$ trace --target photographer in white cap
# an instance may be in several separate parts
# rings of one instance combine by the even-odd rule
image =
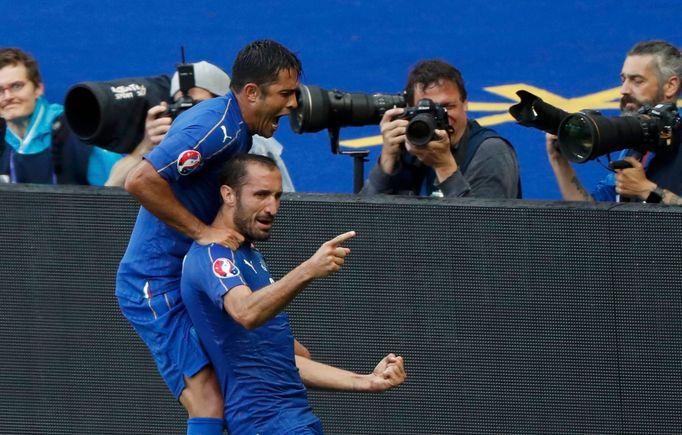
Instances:
[[[145,137],[132,152],[117,162],[112,168],[105,186],[123,186],[127,175],[142,159],[144,155],[148,153],[161,142],[170,128],[173,119],[165,114],[168,108],[168,104],[164,102],[149,109],[145,123]],[[193,63],[195,86],[188,91],[188,96],[198,103],[205,100],[224,95],[229,91],[230,81],[228,74],[218,67],[205,61]],[[286,167],[281,157],[283,146],[274,138],[265,138],[258,135],[253,135],[253,145],[249,153],[267,156],[275,161],[282,174],[283,188],[284,192],[293,192],[295,189]],[[171,80],[170,94],[175,102],[182,97],[179,84],[179,77],[176,70]]]

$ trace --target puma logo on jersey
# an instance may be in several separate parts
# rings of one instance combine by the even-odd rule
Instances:
[[[249,266],[254,272],[255,273],[257,273],[256,270],[251,262],[245,259],[246,260],[243,260],[245,264]]]
[[[223,125],[220,126],[220,127],[224,135],[223,142],[224,143],[228,141],[228,140],[232,138],[228,135],[226,127]]]

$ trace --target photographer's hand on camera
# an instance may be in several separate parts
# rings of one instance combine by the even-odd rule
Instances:
[[[640,161],[632,157],[625,157],[624,160],[631,164],[631,168],[622,169],[616,170],[616,184],[615,188],[617,193],[626,197],[638,198],[645,202],[649,196],[658,186],[647,178],[643,166]]]
[[[383,142],[380,160],[380,164],[383,171],[387,174],[392,174],[396,172],[398,168],[402,151],[402,145],[405,141],[405,134],[407,125],[409,121],[399,117],[404,113],[404,108],[392,108],[385,112],[380,123],[380,129],[382,134]]]
[[[145,121],[145,136],[142,142],[146,142],[151,145],[146,152],[149,152],[155,146],[161,142],[170,128],[172,121],[172,117],[164,115],[168,108],[168,104],[165,102],[161,102],[160,104],[149,109],[147,113],[147,117]]]
[[[561,153],[558,147],[558,139],[556,135],[549,133],[545,133],[546,145],[546,149],[548,157],[551,162],[561,162],[562,160],[568,163],[568,160]]]
[[[418,147],[411,144],[409,140],[405,140],[405,147],[407,151],[416,157],[423,163],[433,169],[436,174],[438,182],[441,183],[452,175],[459,169],[451,149],[450,137],[447,131],[443,130],[434,130],[438,138],[430,142],[422,147]]]

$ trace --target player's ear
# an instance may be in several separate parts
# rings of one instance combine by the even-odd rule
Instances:
[[[226,185],[222,185],[220,189],[221,195],[221,196],[223,203],[229,206],[234,206],[236,202],[236,193],[232,187]]]
[[[244,86],[243,91],[249,101],[254,102],[259,99],[261,94],[261,90],[259,86],[257,84],[253,83],[248,83]]]

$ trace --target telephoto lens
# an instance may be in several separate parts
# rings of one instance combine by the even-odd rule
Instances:
[[[71,87],[65,96],[64,111],[67,122],[75,135],[85,142],[119,153],[130,153],[142,139],[144,134],[144,125],[148,109],[164,101],[169,102],[170,77],[164,75],[152,77],[127,78],[104,82],[82,82]]]
[[[300,85],[297,96],[299,106],[290,113],[290,124],[295,133],[316,132],[326,128],[337,127],[375,125],[379,123],[384,113],[389,109],[395,107],[406,107],[405,98],[400,94],[381,94],[351,93],[338,90],[328,90],[312,85]]]
[[[607,117],[595,112],[580,112],[568,115],[562,121],[559,127],[558,136],[559,147],[562,154],[574,162],[581,163],[615,151],[631,148],[636,150],[643,154],[649,151],[663,152],[679,145],[680,118],[676,106],[672,104],[659,104],[654,107],[646,106],[640,109],[639,113],[627,116]]]

